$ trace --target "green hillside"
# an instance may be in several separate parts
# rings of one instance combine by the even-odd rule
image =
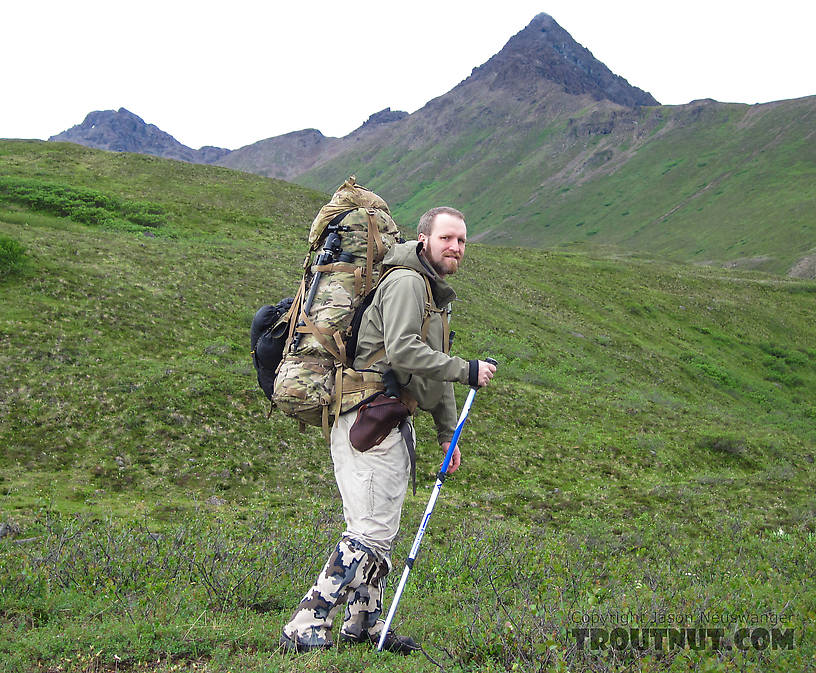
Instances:
[[[256,307],[293,293],[309,224],[327,196],[292,185],[230,170],[52,143],[1,141],[0,146],[0,660],[0,671],[621,671],[807,671],[816,665],[812,625],[816,616],[816,507],[812,496],[816,475],[816,283],[738,269],[716,269],[604,254],[470,245],[463,270],[452,280],[461,299],[454,310],[455,352],[465,357],[493,356],[501,363],[494,384],[479,393],[462,439],[463,469],[447,480],[397,616],[398,628],[422,641],[426,655],[407,659],[351,648],[292,658],[277,651],[278,633],[344,527],[330,459],[320,432],[268,412],[248,355],[248,329]],[[600,623],[606,628],[723,629],[723,640],[696,649],[578,648],[575,629]],[[418,418],[418,497],[408,497],[395,553],[395,581],[407,553],[441,459],[427,414]],[[755,641],[738,639],[739,628],[748,628]],[[779,637],[772,648],[760,629]]]
[[[451,99],[447,107],[427,108],[374,138],[350,144],[350,149],[295,178],[298,183],[331,191],[339,175],[352,172],[379,191],[394,194],[393,207],[398,218],[414,222],[425,209],[444,201],[465,210],[471,232],[485,242],[539,247],[570,246],[592,249],[602,244],[680,261],[718,265],[730,264],[782,274],[788,273],[803,257],[816,254],[816,148],[811,136],[816,110],[816,97],[753,106],[700,101],[684,105],[627,109],[607,102],[591,103],[578,113],[569,108],[552,113],[552,107],[509,109],[494,118],[484,113],[484,94],[475,83],[465,83],[445,96]],[[816,277],[815,256],[798,274]]]

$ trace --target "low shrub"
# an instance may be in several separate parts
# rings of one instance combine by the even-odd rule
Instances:
[[[744,438],[729,436],[703,436],[697,443],[698,448],[707,449],[720,453],[724,453],[737,456],[743,456],[746,452],[746,442]]]
[[[158,227],[166,222],[167,216],[163,208],[155,203],[122,200],[95,190],[68,186],[34,179],[4,177],[0,179],[0,202],[4,201],[13,202],[36,211],[69,218],[76,222],[88,225],[135,230]]]
[[[0,235],[0,278],[5,277],[22,269],[25,261],[25,248],[16,240],[6,236]]]

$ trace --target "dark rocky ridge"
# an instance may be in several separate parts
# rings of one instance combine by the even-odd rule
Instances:
[[[230,150],[209,146],[195,150],[179,142],[172,136],[152,124],[146,124],[141,118],[124,108],[115,111],[111,110],[90,112],[82,123],[49,138],[49,141],[71,142],[103,150],[140,153],[181,160],[192,163],[213,163],[228,154]]]
[[[373,126],[390,123],[401,120],[408,116],[408,113],[404,111],[392,111],[390,107],[388,107],[378,112],[373,114],[364,122],[360,128],[369,128]]]
[[[524,91],[544,78],[563,87],[564,92],[573,95],[590,95],[596,100],[606,99],[627,107],[646,106],[658,106],[658,102],[651,94],[629,84],[627,80],[613,73],[588,50],[578,43],[550,16],[542,13],[536,16],[530,24],[508,41],[504,48],[483,65],[474,69],[469,80],[490,79],[494,86],[515,91]]]

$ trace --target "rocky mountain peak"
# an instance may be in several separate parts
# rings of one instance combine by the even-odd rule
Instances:
[[[540,80],[548,80],[561,86],[566,93],[577,95],[589,94],[597,100],[605,99],[630,107],[642,105],[660,105],[651,94],[629,84],[627,80],[611,72],[608,67],[594,57],[590,51],[578,43],[548,14],[540,13],[525,28],[510,39],[501,51],[480,67],[475,69],[470,79],[485,79],[505,88],[526,90]]]
[[[390,107],[384,109],[369,116],[366,122],[364,122],[360,128],[367,128],[378,125],[385,124],[401,120],[408,116],[408,113],[404,111],[392,111]]]
[[[132,130],[140,129],[143,127],[151,127],[158,130],[156,126],[146,124],[143,119],[121,106],[117,111],[112,110],[94,111],[88,114],[85,119],[78,127],[85,130],[89,130],[94,129],[98,126],[115,126],[126,127]]]
[[[210,163],[228,154],[229,150],[209,146],[195,150],[179,142],[172,136],[152,124],[148,124],[140,117],[124,108],[116,110],[93,111],[86,116],[82,123],[49,138],[49,141],[70,142],[105,150],[114,151],[135,152],[192,162]]]

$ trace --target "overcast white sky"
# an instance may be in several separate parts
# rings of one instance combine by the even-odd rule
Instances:
[[[814,46],[816,3],[811,0],[780,0],[770,3],[747,0],[617,0],[506,0],[495,2],[441,0],[361,1],[143,0],[125,3],[114,0],[24,0],[2,3],[0,138],[46,138],[82,121],[91,110],[126,108],[190,146],[215,145],[233,149],[265,138],[304,128],[319,128],[325,135],[342,136],[356,128],[372,113],[387,107],[413,112],[429,100],[448,91],[489,58],[540,11],[547,13],[616,74],[654,95],[662,104],[679,104],[706,97],[729,102],[757,103],[816,94]]]

